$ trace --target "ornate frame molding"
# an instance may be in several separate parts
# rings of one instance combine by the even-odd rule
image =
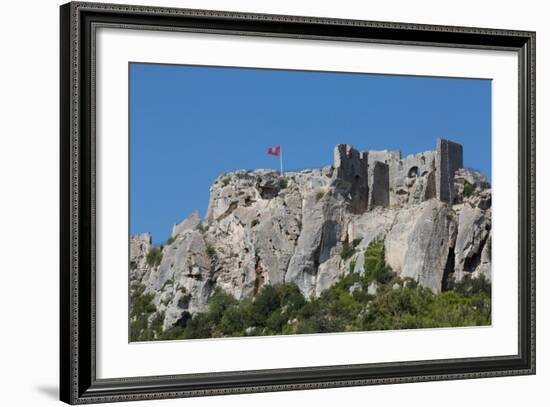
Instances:
[[[60,146],[61,150],[60,187],[60,262],[60,390],[61,400],[71,404],[76,404],[307,389],[534,374],[535,366],[535,32],[520,31],[308,17],[92,3],[72,2],[60,7],[61,34],[60,43]],[[446,360],[261,370],[238,372],[108,379],[96,379],[95,317],[95,31],[98,26],[115,26],[128,29],[167,30],[278,37],[367,42],[516,51],[519,56],[519,221],[519,351],[517,355]]]

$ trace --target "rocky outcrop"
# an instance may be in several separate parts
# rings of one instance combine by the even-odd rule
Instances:
[[[490,237],[491,223],[490,211],[485,211],[477,207],[472,207],[466,204],[460,210],[456,243],[454,272],[456,277],[459,281],[466,274],[475,272],[482,262],[482,253]]]
[[[144,273],[148,271],[148,267],[146,261],[146,257],[152,246],[152,236],[148,233],[144,233],[130,237],[130,281],[141,281],[143,277]]]
[[[133,235],[130,240],[130,276],[132,284],[145,287],[145,292],[154,295],[154,304],[164,316],[163,329],[185,324],[192,315],[205,310],[210,297],[216,289],[223,290],[238,299],[254,296],[263,286],[294,282],[307,299],[319,295],[348,273],[364,273],[365,252],[371,241],[384,242],[386,264],[399,276],[407,277],[436,292],[443,290],[452,272],[458,281],[468,275],[491,277],[491,190],[486,178],[477,172],[463,169],[456,170],[452,179],[451,203],[437,198],[435,156],[428,151],[402,160],[406,165],[387,165],[381,161],[399,160],[398,152],[374,152],[356,155],[349,146],[341,145],[335,150],[336,166],[281,174],[271,170],[239,171],[219,176],[211,186],[208,210],[203,222],[196,213],[173,227],[172,237],[165,246],[154,248],[149,234]],[[400,178],[397,171],[410,165],[414,168]],[[391,188],[404,188],[402,196],[398,191],[383,190],[386,183]],[[149,253],[157,250],[156,263]]]
[[[325,192],[321,190],[306,191],[303,196],[303,204],[301,217],[302,229],[294,252],[285,275],[285,282],[295,283],[306,297],[316,294],[331,285],[339,273],[332,272],[338,269],[338,259],[333,259],[337,254],[337,244],[343,239],[342,228],[346,221],[346,201],[336,189],[330,188]],[[316,287],[321,280],[321,287]]]
[[[452,208],[436,200],[432,200],[425,203],[415,222],[408,239],[408,245],[403,265],[402,276],[412,278],[422,285],[431,289],[435,292],[439,292],[442,287],[445,268],[449,252],[453,247],[456,235],[456,221],[452,215]]]
[[[204,310],[212,289],[212,261],[208,254],[206,242],[201,232],[197,230],[186,230],[178,235],[175,240],[162,248],[162,259],[158,266],[150,267],[139,282],[145,286],[146,292],[155,293],[154,303],[158,310],[165,313],[164,327],[168,328],[179,323],[183,324],[193,313]]]

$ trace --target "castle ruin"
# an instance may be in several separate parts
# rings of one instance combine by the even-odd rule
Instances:
[[[334,165],[337,177],[351,185],[351,212],[360,213],[378,206],[385,207],[419,203],[428,199],[436,198],[443,202],[454,203],[454,175],[457,170],[463,168],[463,150],[462,145],[445,139],[438,139],[435,151],[427,151],[402,157],[400,151],[374,150],[360,152],[345,144],[340,144],[335,147],[334,158]]]

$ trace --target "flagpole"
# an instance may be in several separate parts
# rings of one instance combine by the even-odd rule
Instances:
[[[283,173],[283,162],[282,160],[283,156],[283,150],[281,146],[280,151],[280,172],[282,177]]]

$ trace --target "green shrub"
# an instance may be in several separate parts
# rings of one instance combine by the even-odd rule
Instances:
[[[257,219],[253,219],[255,220],[252,220],[251,225],[251,227],[254,227],[260,223],[261,222]]]
[[[144,293],[145,289],[144,285],[139,285],[133,290],[131,290],[130,301],[130,316],[138,316],[144,314],[150,314],[156,312],[156,308],[152,302],[154,295],[150,293],[146,294]]]
[[[149,341],[154,339],[154,336],[152,335],[152,331],[148,329],[148,318],[145,316],[140,316],[133,320],[130,324],[130,342],[143,341]]]
[[[161,311],[163,312],[157,312],[154,319],[152,320],[150,328],[154,332],[156,337],[159,337],[162,333],[163,329],[163,325],[165,317],[165,311]]]
[[[166,244],[168,245],[171,245],[177,238],[177,236],[172,236],[167,240]]]
[[[286,189],[288,186],[288,181],[286,179],[282,179],[281,181],[280,179],[279,185],[281,189]]]
[[[361,322],[361,329],[368,330],[404,329],[446,327],[490,325],[490,298],[482,294],[469,297],[457,292],[452,291],[436,294],[426,288],[418,287],[416,288],[405,288],[393,290],[385,290],[372,301],[369,311],[363,318]]]
[[[196,339],[214,337],[212,329],[212,325],[208,319],[208,315],[204,314],[197,314],[192,318],[184,329],[177,329],[168,334],[170,335],[177,336],[173,339]]]
[[[208,310],[209,320],[212,322],[219,322],[223,316],[224,312],[231,306],[236,304],[237,302],[235,298],[221,289],[217,289],[211,297],[208,303]]]
[[[384,242],[379,240],[372,240],[365,251],[364,268],[365,276],[369,283],[370,282],[375,281],[379,283],[386,283],[392,276],[391,268],[385,264],[385,253]]]
[[[315,196],[316,200],[316,202],[318,202],[324,197],[325,193],[322,191],[318,191]]]
[[[211,260],[213,259],[216,254],[216,251],[213,245],[208,244],[206,248],[206,253]]]
[[[449,290],[455,291],[468,296],[472,296],[480,293],[486,296],[491,297],[491,284],[483,274],[476,278],[472,278],[470,274],[465,274],[463,279],[457,282],[452,274],[448,279],[447,284],[448,291]]]
[[[475,189],[474,185],[469,182],[466,180],[464,180],[463,188],[463,195],[464,197],[468,197],[472,195],[474,193]]]
[[[236,304],[228,307],[225,311],[218,325],[212,327],[217,334],[216,336],[243,336],[245,331],[246,327],[247,318],[243,314],[240,307]]]
[[[268,316],[265,322],[266,333],[271,334],[277,334],[281,333],[288,320],[284,312],[280,307],[271,312]]]
[[[146,257],[146,263],[151,267],[155,267],[159,266],[162,260],[163,255],[162,251],[163,247],[161,246],[159,247],[151,247]]]
[[[168,340],[185,339],[187,338],[186,333],[186,327],[179,325],[177,325],[165,331],[160,334],[157,339],[162,340]],[[206,338],[211,337],[210,332],[203,332],[205,336],[201,336],[201,338]],[[202,323],[201,326],[205,326]],[[202,315],[204,314],[199,314]]]
[[[266,320],[272,312],[273,312],[282,305],[276,288],[271,285],[266,285],[259,291],[254,300],[252,307],[252,317],[254,320],[250,325],[259,326],[264,326]]]
[[[130,341],[147,341],[155,339],[155,329],[158,329],[158,323],[151,327],[148,325],[149,317],[158,311],[152,302],[154,294],[144,294],[145,288],[143,285],[136,285],[130,288]]]
[[[228,177],[224,177],[222,180],[222,186],[224,187],[228,185],[229,185],[230,182],[230,178]]]
[[[285,307],[287,312],[291,313],[302,308],[307,302],[305,298],[300,291],[297,285],[293,283],[288,283],[275,286],[280,303],[281,307]]]
[[[364,281],[364,280],[362,276],[358,273],[353,272],[343,276],[342,275],[333,287],[337,288],[341,288],[347,290],[349,290],[350,287],[356,283],[361,283],[362,286]]]
[[[207,229],[207,226],[203,225],[205,224],[200,223],[196,226],[196,230],[197,230],[202,233],[205,233]]]

